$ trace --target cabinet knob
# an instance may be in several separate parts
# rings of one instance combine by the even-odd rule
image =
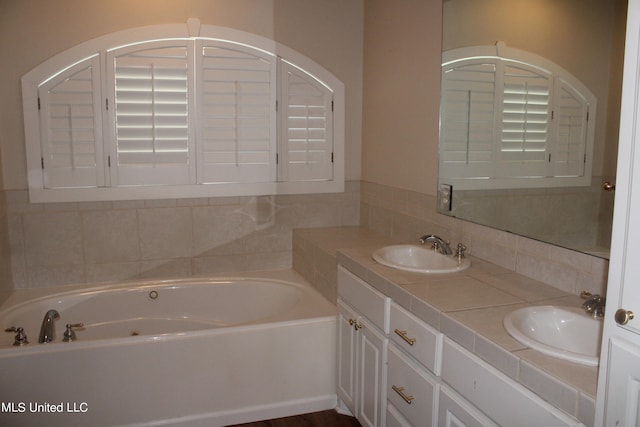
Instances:
[[[626,325],[629,321],[630,320],[634,318],[634,313],[631,311],[626,310],[621,308],[616,311],[615,316],[615,321],[620,325]]]
[[[350,318],[349,320],[349,324],[354,327],[354,328],[356,331],[362,328],[362,324],[360,323],[358,323],[356,319]]]

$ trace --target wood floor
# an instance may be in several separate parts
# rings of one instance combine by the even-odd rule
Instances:
[[[233,427],[362,427],[354,417],[338,414],[334,409],[325,411],[295,416],[263,421],[241,424]]]

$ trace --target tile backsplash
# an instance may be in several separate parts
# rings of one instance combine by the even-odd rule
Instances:
[[[603,259],[520,236],[436,213],[436,197],[368,182],[361,182],[361,191],[360,224],[394,240],[406,242],[415,242],[419,236],[429,233],[440,235],[454,245],[460,242],[467,246],[469,252],[475,256],[572,294],[579,294],[581,290],[605,294],[608,270],[608,261]]]

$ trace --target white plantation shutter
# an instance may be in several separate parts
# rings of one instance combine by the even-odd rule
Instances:
[[[442,112],[442,138],[440,150],[440,163],[446,165],[446,171],[453,176],[486,177],[491,176],[493,166],[495,129],[496,77],[496,65],[492,63],[469,61],[446,71],[446,75],[443,81]]]
[[[171,24],[132,29],[93,39],[50,58],[22,77],[23,106],[30,200],[40,202],[143,199],[336,192],[344,190],[344,85],[320,65],[292,50],[271,40],[232,29],[203,25],[191,18],[185,27]]]
[[[281,157],[280,161],[281,181],[292,181],[330,180],[333,176],[333,166],[332,161],[333,151],[332,92],[320,82],[297,68],[283,61],[281,65],[282,119]]]
[[[500,149],[500,160],[494,171],[494,176],[505,177],[518,177],[547,176],[548,151],[549,135],[549,124],[551,113],[551,106],[552,76],[542,72],[538,69],[521,64],[515,65],[502,62],[503,69],[502,73],[503,83],[502,92],[503,96],[502,119]]]
[[[550,160],[553,176],[584,176],[585,164],[585,155],[587,147],[589,104],[581,93],[563,79],[558,79],[556,87],[557,100],[554,120],[557,122],[555,140],[555,147]]]
[[[446,60],[443,64],[441,117],[440,176],[443,181],[461,189],[504,188],[521,188],[543,186],[590,185],[591,152],[594,138],[594,125],[588,121],[589,111],[595,109],[596,99],[586,87],[558,66],[532,54],[507,48],[499,44],[492,55],[488,54],[491,48],[486,46],[457,49],[445,53]],[[508,53],[503,57],[495,55],[501,50]]]
[[[250,47],[221,42],[206,41],[198,48],[199,72],[197,91],[199,97],[199,174],[198,181],[202,183],[245,182],[264,182],[275,181],[275,137],[276,133],[275,104],[276,68],[275,57]]]
[[[193,139],[190,133],[189,119],[190,103],[189,76],[190,50],[186,41],[172,41],[172,43],[154,42],[118,50],[113,55],[114,90],[115,142],[111,157],[112,185],[187,184],[191,182],[194,169],[193,160]]]
[[[103,185],[104,179],[104,166],[102,162],[102,132],[99,58],[97,55],[81,62],[40,86],[38,92],[40,111],[42,158],[44,188],[95,187]]]

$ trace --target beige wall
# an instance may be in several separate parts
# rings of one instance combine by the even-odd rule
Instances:
[[[439,100],[440,95],[441,16],[442,4],[440,0],[405,0],[392,2],[387,0],[366,0],[365,17],[363,126],[362,141],[362,178],[367,181],[434,195],[437,185]]]
[[[346,179],[358,179],[360,175],[360,161],[362,72],[363,0],[311,0],[305,1],[283,0],[90,0],[23,0],[0,2],[0,54],[3,59],[0,74],[0,143],[4,189],[27,189],[20,79],[22,75],[51,56],[87,40],[112,32],[141,26],[169,23],[185,23],[189,17],[199,18],[203,24],[226,26],[271,38],[304,54],[330,70],[345,84],[347,101]]]

